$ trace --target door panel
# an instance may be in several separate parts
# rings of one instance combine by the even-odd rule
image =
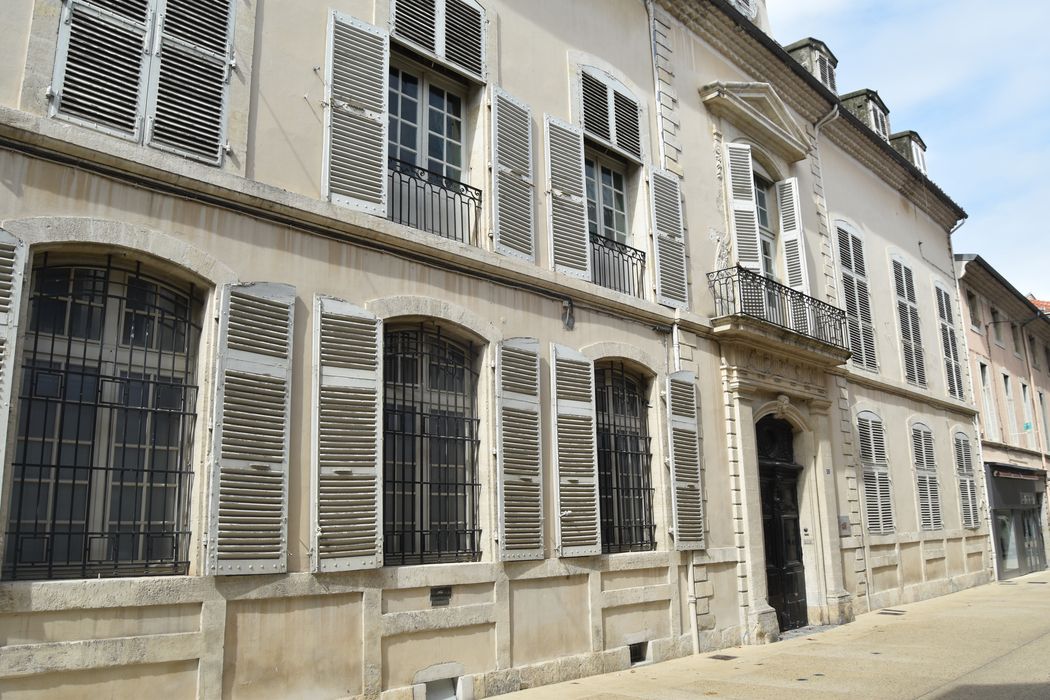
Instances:
[[[761,465],[760,474],[768,598],[769,603],[776,611],[781,632],[804,626],[808,623],[804,570],[799,520],[797,472],[795,468],[781,465]]]

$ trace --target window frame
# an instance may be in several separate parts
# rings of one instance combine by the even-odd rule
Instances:
[[[969,323],[971,330],[979,334],[983,334],[982,321],[982,317],[980,299],[976,293],[970,289],[965,289],[965,293],[967,302],[967,306],[969,314]]]
[[[19,375],[12,384],[13,444],[10,485],[0,511],[4,514],[4,579],[54,580],[153,575],[186,575],[195,564],[194,549],[198,521],[193,515],[198,459],[204,416],[201,409],[208,362],[206,345],[202,339],[209,292],[186,278],[157,267],[111,255],[83,255],[54,251],[36,254],[27,267],[27,298],[22,315],[26,337],[47,335],[48,342],[25,342],[14,360]],[[27,562],[29,576],[19,576],[10,559],[18,553],[8,541],[22,530],[15,524],[18,462],[34,439],[52,455],[33,468],[53,472],[46,482],[53,496],[69,485],[69,520],[57,522],[49,512],[44,532],[46,576],[33,576],[34,562]],[[61,380],[58,397],[38,396],[34,368],[47,363],[46,344],[59,361],[46,375],[94,377],[95,387],[87,398],[69,399],[66,380]],[[38,402],[54,403],[56,424],[51,426],[51,438],[22,436],[23,418],[27,427]],[[150,556],[150,534],[157,523],[165,523],[170,506],[171,557]],[[34,319],[41,319],[37,300],[62,302],[62,330],[34,328]],[[67,525],[67,548],[72,550],[75,537],[85,540],[75,561],[71,550],[62,563],[53,553],[55,526],[63,522]],[[66,291],[54,297],[38,285],[43,271],[62,271]],[[90,297],[78,301],[78,271],[93,271]],[[84,486],[83,520],[75,520],[72,485]],[[76,432],[70,444],[62,425],[71,406],[76,410]],[[76,307],[85,308],[88,335],[73,333]],[[126,518],[122,511],[127,487],[139,501],[136,514]],[[89,417],[87,454],[79,451],[85,408]],[[162,487],[162,521],[152,517],[157,487]],[[131,290],[136,279],[147,296],[133,305]],[[133,555],[121,555],[122,541],[130,535]],[[73,444],[75,464],[63,464],[68,445]],[[168,444],[159,444],[157,431],[167,424]],[[127,426],[141,420],[140,440],[133,440],[135,429]],[[146,346],[136,342],[137,329],[145,330]],[[175,306],[166,311],[163,299],[170,299]],[[113,496],[119,474],[120,497]],[[164,318],[173,319],[167,335]],[[139,460],[137,466],[127,466],[127,459]],[[32,371],[32,390],[25,387]],[[167,405],[175,397],[179,407]],[[175,386],[181,399],[170,393]]]
[[[884,535],[893,533],[896,528],[896,516],[892,494],[893,479],[890,472],[888,454],[885,443],[885,425],[880,416],[869,410],[858,412],[855,423],[859,448],[857,453],[861,464],[864,495],[866,527],[871,535]],[[868,509],[869,494],[867,489],[875,487],[874,500],[879,504],[878,524],[873,523],[872,515]],[[868,423],[871,445],[864,443],[864,420]],[[880,438],[875,438],[875,426],[878,426]],[[870,446],[871,454],[867,453]]]
[[[601,153],[593,147],[588,148],[585,142],[584,155],[584,172],[585,198],[587,206],[588,235],[597,235],[615,242],[633,247],[634,237],[632,222],[636,205],[631,165]],[[594,178],[595,198],[591,199],[589,186],[591,182],[588,172],[593,163],[596,175],[601,174],[603,169],[609,170],[614,177],[619,175],[623,183],[624,211],[616,212],[615,206],[611,208],[615,213],[623,213],[624,231],[620,232],[613,229],[614,233],[622,233],[622,238],[606,235],[606,231],[610,228],[605,223],[605,189],[600,176]],[[595,211],[599,221],[591,221],[591,202],[595,204]],[[613,197],[617,194],[614,187]],[[596,230],[591,230],[592,224]]]

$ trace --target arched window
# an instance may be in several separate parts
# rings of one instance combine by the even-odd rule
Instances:
[[[652,500],[651,451],[647,420],[649,405],[646,399],[647,380],[630,371],[619,362],[598,362],[595,367],[595,394],[601,536],[603,552],[646,551],[655,548]]]
[[[869,531],[874,534],[884,534],[892,532],[894,528],[894,518],[892,502],[892,492],[889,474],[883,422],[879,416],[869,411],[863,411],[858,416],[859,453],[862,465],[866,517]]]
[[[23,343],[17,411],[17,439],[11,463],[12,483],[6,541],[5,578],[31,579],[187,573],[190,531],[188,521],[192,471],[191,458],[197,399],[197,358],[202,303],[200,288],[156,276],[141,265],[114,256],[90,260],[61,257],[54,253],[38,256],[32,271],[27,329]]]
[[[934,442],[931,429],[923,423],[916,423],[911,426],[912,447],[916,472],[916,482],[919,505],[919,522],[922,530],[939,530],[943,528],[940,499],[939,482],[934,451]]]
[[[447,337],[440,327],[423,324],[413,327],[389,330],[384,335],[384,557],[387,565],[478,560],[479,553],[478,502],[478,438],[476,349],[473,344]]]

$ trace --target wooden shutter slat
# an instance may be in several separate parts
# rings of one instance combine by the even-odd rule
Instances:
[[[325,152],[325,189],[333,202],[380,216],[387,215],[387,112],[389,69],[389,37],[385,31],[334,11],[329,22],[329,57],[326,74],[327,90],[327,122]]]
[[[535,262],[534,212],[535,208],[535,183],[533,173],[532,115],[529,106],[494,85],[492,92],[493,181],[494,245],[497,252]]]
[[[372,314],[347,302],[329,297],[317,296],[314,303],[313,348],[313,442],[311,475],[312,565],[314,571],[323,572],[376,568],[382,565],[382,495],[381,488],[382,458],[382,322]]]
[[[755,272],[761,272],[760,243],[754,187],[754,178],[750,146],[745,144],[730,143],[726,145],[730,210],[730,225],[734,242],[737,264]]]
[[[512,338],[500,344],[497,356],[497,408],[498,462],[500,497],[500,553],[503,560],[543,559],[544,555],[544,517],[543,478],[540,421],[540,365],[539,342],[533,338]]]
[[[220,357],[217,367],[208,543],[208,569],[211,574],[279,573],[286,570],[292,341],[294,317],[295,288],[281,283],[231,284],[223,290],[218,342]]]
[[[552,383],[554,464],[558,487],[558,507],[557,528],[559,556],[569,557],[599,554],[601,550],[598,497],[596,419],[593,363],[579,352],[567,347],[554,344],[551,349],[551,377]]]
[[[450,62],[478,77],[484,77],[484,12],[481,6],[474,2],[466,2],[462,0],[444,0],[444,57]]]
[[[688,274],[686,262],[685,238],[681,197],[681,186],[679,178],[669,171],[653,170],[650,176],[651,205],[653,214],[654,246],[657,300],[661,304],[674,308],[688,308]]]
[[[571,276],[591,279],[591,259],[585,195],[583,133],[579,128],[547,115],[545,120],[547,147],[547,175],[551,240],[551,256],[555,270]]]
[[[705,548],[704,510],[702,476],[702,455],[699,425],[695,374],[688,371],[679,371],[668,376],[666,390],[671,463],[672,493],[672,503],[674,523],[674,542],[676,550],[693,550]]]

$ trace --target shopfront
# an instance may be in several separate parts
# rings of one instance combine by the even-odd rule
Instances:
[[[986,466],[988,476],[990,509],[992,521],[991,527],[997,560],[998,579],[1007,579],[1047,568],[1043,534],[1044,522],[1044,499],[1046,487],[1046,474],[1041,470],[989,462]]]

